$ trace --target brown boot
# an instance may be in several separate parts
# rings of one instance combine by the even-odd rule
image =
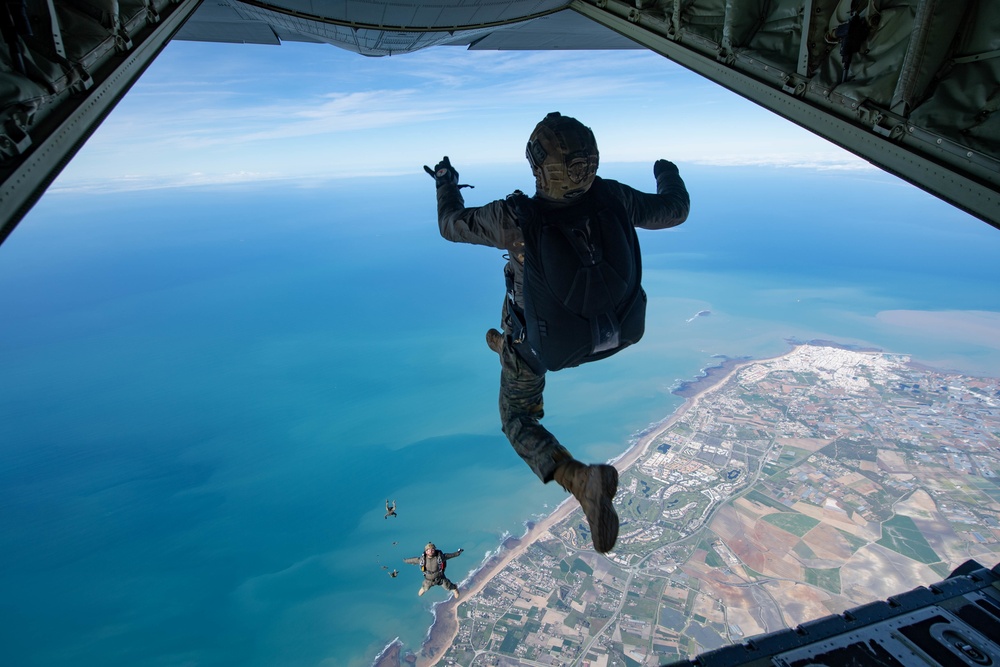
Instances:
[[[486,341],[489,348],[498,354],[500,354],[503,346],[503,335],[500,331],[490,328],[486,334]]]
[[[555,472],[554,477],[556,481],[579,501],[589,523],[595,550],[601,553],[609,551],[613,548],[617,539],[619,527],[619,519],[612,503],[618,484],[618,472],[613,466],[605,464],[587,465],[575,460],[570,460],[560,465]]]

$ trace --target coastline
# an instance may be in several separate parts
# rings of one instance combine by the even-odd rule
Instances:
[[[732,358],[720,355],[716,356],[722,360],[718,365],[706,367],[701,370],[701,375],[692,380],[682,381],[671,393],[689,400],[694,398],[716,386],[728,378],[738,368],[758,360],[747,357]],[[675,413],[679,413],[687,409],[687,402],[678,407]]]
[[[462,584],[462,598],[441,602],[434,607],[434,619],[419,652],[413,656],[416,667],[431,667],[438,662],[451,645],[458,633],[459,621],[457,611],[458,606],[480,592],[499,571],[558,523],[570,515],[580,504],[571,495],[550,514],[540,521],[530,525],[522,536],[507,538],[496,552]],[[622,474],[647,452],[649,446],[659,435],[672,426],[707,394],[724,383],[741,368],[763,360],[746,357],[742,358],[722,357],[722,363],[702,370],[703,375],[684,383],[671,392],[686,399],[667,418],[644,429],[626,451],[611,462]],[[397,662],[390,662],[379,659],[371,667],[400,667],[397,654]],[[793,350],[802,343],[790,342]]]
[[[398,637],[387,644],[372,663],[372,667],[397,667],[401,665],[401,657],[403,645]]]

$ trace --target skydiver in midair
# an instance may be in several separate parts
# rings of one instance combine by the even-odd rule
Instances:
[[[542,424],[545,372],[603,358],[638,340],[643,331],[646,297],[640,286],[641,262],[635,228],[662,229],[684,223],[689,211],[689,195],[674,163],[658,159],[653,166],[657,194],[649,194],[597,176],[598,148],[592,131],[577,120],[555,112],[549,114],[534,128],[525,151],[535,179],[536,193],[531,199],[519,192],[479,207],[465,208],[457,173],[446,156],[434,169],[423,167],[435,180],[440,234],[449,241],[489,246],[507,251],[504,272],[507,284],[501,319],[503,332],[491,328],[486,335],[487,345],[500,356],[501,370],[499,405],[502,429],[515,450],[544,484],[554,480],[579,501],[589,524],[595,551],[606,552],[614,548],[620,523],[612,502],[618,485],[618,470],[607,464],[588,465],[578,461]],[[601,263],[612,270],[596,275],[592,267]]]
[[[421,596],[434,586],[439,585],[450,591],[456,600],[460,594],[458,587],[445,576],[447,561],[462,554],[464,549],[460,548],[455,552],[445,554],[433,543],[428,543],[425,547],[423,554],[419,556],[403,559],[403,563],[419,565],[424,575],[424,581],[417,594]]]

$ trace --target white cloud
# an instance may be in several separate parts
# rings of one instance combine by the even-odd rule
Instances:
[[[596,130],[603,160],[621,162],[667,159],[711,165],[798,165],[819,168],[860,168],[862,161],[651,52],[477,52],[445,46],[407,55],[374,60],[319,44],[259,47],[172,42],[56,182],[55,189],[132,189],[144,183],[152,187],[179,187],[192,184],[339,176],[359,173],[401,173],[448,153],[466,164],[507,164],[523,160],[523,145],[532,127],[546,112],[556,110],[576,116]]]
[[[811,169],[821,171],[858,171],[869,170],[878,171],[876,167],[867,162],[848,153],[841,154],[835,153],[797,156],[786,154],[723,154],[700,157],[692,157],[686,161],[707,166],[725,166],[730,167],[741,166],[782,167],[800,169]]]

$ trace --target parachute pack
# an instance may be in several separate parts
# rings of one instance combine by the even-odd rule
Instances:
[[[442,551],[439,549],[435,551],[434,555],[438,560],[438,566],[437,571],[442,574],[445,572],[447,565],[447,561],[444,557]],[[427,560],[427,553],[422,553],[420,559],[421,572],[426,572],[427,570],[426,564]]]
[[[535,203],[522,194],[517,202],[525,242],[523,335],[513,332],[515,339],[524,339],[539,367],[553,371],[605,358],[640,340],[644,332],[646,296],[641,286],[641,256],[637,237],[622,204],[607,193],[598,178],[582,200],[563,209],[546,210],[543,216]]]

